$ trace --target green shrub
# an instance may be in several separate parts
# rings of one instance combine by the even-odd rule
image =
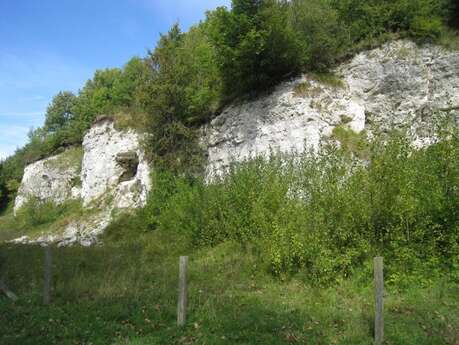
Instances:
[[[145,86],[144,93],[144,99],[145,109],[148,114],[147,129],[151,135],[147,141],[147,149],[156,167],[160,169],[168,169],[176,173],[191,172],[199,172],[202,167],[202,152],[199,142],[197,126],[208,119],[219,103],[221,84],[216,67],[213,60],[215,53],[206,36],[202,26],[193,27],[188,34],[183,34],[176,24],[168,33],[162,36],[155,50],[150,55],[147,60],[152,76],[152,82]]]
[[[24,223],[25,227],[35,227],[46,224],[51,223],[58,219],[63,212],[63,208],[57,207],[55,203],[48,201],[42,201],[37,198],[31,197],[28,201],[18,212],[18,216]]]
[[[296,34],[288,24],[288,4],[283,2],[269,0],[263,1],[233,0],[231,10],[222,7],[208,14],[208,34],[216,50],[216,60],[223,83],[225,96],[241,95],[247,93],[253,93],[270,87],[288,74],[299,70],[302,62],[301,45]]]
[[[410,33],[413,37],[422,39],[426,41],[434,41],[439,38],[443,30],[443,26],[442,22],[440,18],[427,19],[422,17],[415,17],[412,22],[410,26]]]
[[[349,39],[349,35],[347,27],[343,27],[342,21],[340,20],[338,11],[331,6],[329,1],[317,0],[293,0],[289,8],[289,20],[291,28],[298,34],[302,47],[302,55],[309,69],[322,71],[326,70],[340,58],[345,50],[350,44]]]
[[[16,216],[12,218],[7,217],[3,219],[0,225],[0,231],[5,230],[10,230],[16,232],[18,237],[24,235],[34,236],[40,233],[50,233],[62,231],[66,224],[73,219],[80,219],[85,214],[89,214],[89,211],[83,212],[81,204],[78,200],[71,200],[59,205],[51,201],[47,201],[41,200],[35,197],[30,197],[28,201],[18,210]]]
[[[353,43],[370,38],[374,38],[388,32],[406,32],[418,39],[423,40],[430,40],[437,37],[442,24],[447,16],[448,3],[444,0],[437,1],[427,0],[397,0],[393,1],[381,0],[332,0],[332,6],[337,10],[342,21],[348,29],[350,40]]]
[[[173,187],[155,214],[158,230],[180,234],[198,246],[211,246],[228,241],[237,241],[243,246],[254,247],[267,268],[277,275],[305,270],[316,282],[325,282],[347,276],[373,256],[382,255],[388,258],[387,268],[389,280],[401,282],[400,272],[406,272],[406,277],[438,270],[443,265],[455,266],[459,245],[458,218],[459,144],[457,136],[444,135],[438,143],[427,148],[415,150],[405,135],[394,133],[388,138],[378,138],[364,144],[364,138],[344,131],[335,135],[345,143],[338,147],[333,144],[324,144],[320,153],[308,152],[298,158],[273,156],[269,159],[261,158],[234,166],[226,177],[208,185],[196,179],[192,184],[183,179],[167,181]]]

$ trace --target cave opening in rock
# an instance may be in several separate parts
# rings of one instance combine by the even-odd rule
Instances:
[[[118,165],[122,168],[122,173],[119,178],[119,182],[129,181],[135,178],[138,168],[139,162],[139,158],[136,152],[125,152],[123,153],[119,153],[116,157],[116,161]]]

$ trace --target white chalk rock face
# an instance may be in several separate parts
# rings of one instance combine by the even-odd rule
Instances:
[[[70,149],[60,154],[31,164],[25,168],[21,184],[15,202],[14,210],[15,214],[30,198],[36,198],[42,201],[52,201],[59,205],[69,199],[77,199],[80,195],[80,181],[81,159],[82,153],[80,149]]]
[[[404,127],[413,131],[415,140],[422,141],[429,137],[432,120],[430,116],[432,111],[459,108],[459,51],[451,52],[436,46],[419,47],[409,41],[396,41],[385,44],[380,48],[358,54],[349,62],[341,65],[334,72],[337,78],[328,78],[328,81],[316,76],[304,76],[281,84],[271,93],[253,100],[230,106],[226,109],[205,128],[203,141],[207,147],[208,163],[206,176],[218,175],[225,171],[231,162],[244,160],[257,155],[266,155],[273,151],[288,153],[303,151],[305,147],[318,145],[321,139],[330,135],[336,126],[347,126],[356,131],[371,130],[377,127],[384,129]]]
[[[141,146],[142,136],[132,130],[116,130],[113,120],[107,118],[99,121],[90,129],[83,141],[83,148],[69,150],[61,154],[32,164],[26,167],[24,175],[15,204],[15,210],[19,210],[30,197],[35,197],[43,201],[50,200],[59,204],[70,199],[80,199],[84,206],[91,210],[85,218],[73,221],[66,225],[59,234],[43,234],[37,238],[22,237],[13,241],[14,243],[33,244],[55,243],[59,246],[78,244],[85,246],[96,244],[99,236],[109,224],[112,219],[112,209],[130,209],[144,206],[146,202],[148,193],[151,188],[150,167]]]
[[[85,207],[90,206],[101,198],[113,197],[113,208],[136,208],[146,204],[147,194],[151,187],[150,174],[150,167],[141,148],[141,136],[132,130],[118,131],[115,127],[113,121],[106,119],[94,124],[84,138],[83,145],[84,153],[81,172],[82,184],[81,198]]]

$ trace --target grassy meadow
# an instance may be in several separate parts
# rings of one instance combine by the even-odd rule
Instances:
[[[373,320],[373,283],[370,263],[355,273],[352,279],[344,279],[326,287],[318,286],[305,274],[300,273],[287,279],[278,279],[260,269],[257,255],[250,248],[242,249],[239,244],[225,243],[209,249],[195,250],[176,242],[175,238],[157,233],[139,233],[141,240],[125,244],[121,247],[109,244],[103,247],[85,248],[54,248],[53,253],[54,264],[53,303],[49,306],[42,305],[42,285],[43,249],[38,247],[23,247],[2,245],[0,249],[2,277],[19,296],[19,301],[15,303],[0,297],[0,341],[1,345],[18,344],[124,344],[353,344],[372,344]],[[414,283],[403,290],[389,284],[386,293],[386,344],[442,344],[457,345],[459,337],[459,284],[445,277],[423,285]],[[187,326],[181,329],[176,326],[176,312],[178,281],[178,257],[182,254],[189,255],[189,306]]]

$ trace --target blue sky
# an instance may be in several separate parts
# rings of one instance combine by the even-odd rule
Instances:
[[[230,0],[0,0],[0,159],[12,154],[16,148],[22,146],[27,140],[27,133],[31,127],[37,127],[43,125],[45,108],[54,95],[61,90],[77,91],[93,74],[96,69],[122,66],[132,56],[144,56],[147,50],[154,48],[160,32],[166,32],[172,24],[178,21],[184,30],[204,17],[205,11],[221,5],[229,6]]]

